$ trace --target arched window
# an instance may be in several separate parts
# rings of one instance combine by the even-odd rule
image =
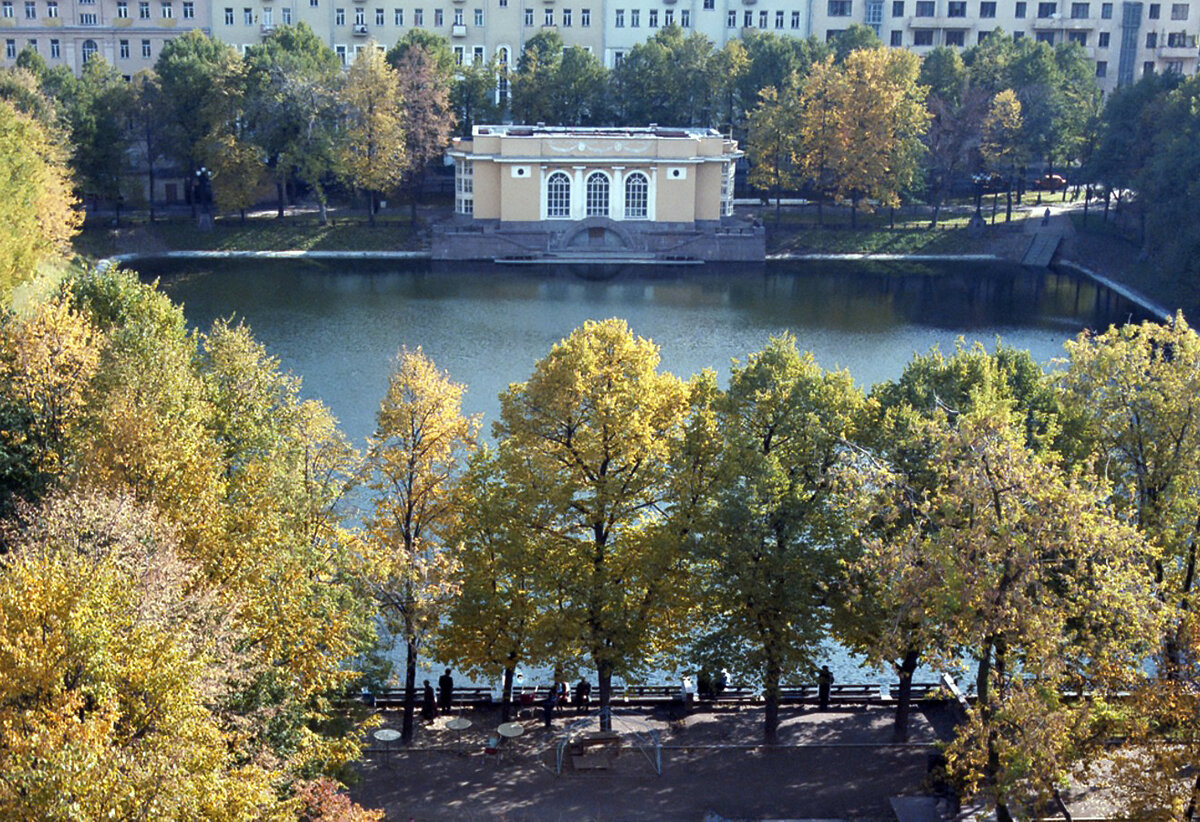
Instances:
[[[625,219],[646,219],[648,215],[648,178],[643,173],[635,172],[625,178]]]
[[[570,179],[565,172],[554,172],[549,176],[546,186],[546,218],[570,218],[570,192],[571,186]]]
[[[98,46],[94,40],[89,39],[84,41],[81,48],[83,64],[87,64],[98,51]]]
[[[590,217],[595,216],[607,217],[609,213],[609,198],[610,186],[608,177],[600,172],[594,172],[586,178],[586,216]]]

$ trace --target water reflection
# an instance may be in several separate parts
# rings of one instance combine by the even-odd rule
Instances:
[[[862,386],[896,377],[913,354],[937,345],[949,351],[959,335],[991,345],[998,337],[1046,362],[1062,354],[1062,343],[1082,329],[1143,318],[1143,313],[1120,296],[1069,273],[1042,272],[996,264],[865,262],[781,263],[664,267],[503,267],[480,263],[445,264],[307,261],[146,261],[138,264],[145,277],[162,277],[162,289],[184,304],[188,321],[201,329],[220,316],[244,319],[285,368],[303,377],[306,394],[324,399],[338,414],[347,433],[360,442],[370,430],[392,357],[400,345],[421,346],[441,367],[469,386],[467,408],[494,417],[497,395],[510,382],[524,379],[553,344],[586,320],[618,316],[662,347],[664,368],[685,377],[709,366],[726,375],[730,360],[761,348],[769,336],[787,330],[827,368],[848,368]]]

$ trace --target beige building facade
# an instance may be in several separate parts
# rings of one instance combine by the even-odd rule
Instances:
[[[38,52],[50,66],[65,65],[77,74],[92,56],[100,55],[126,77],[153,66],[164,44],[180,34],[196,28],[210,34],[211,10],[210,0],[0,0],[0,36],[4,48],[2,65],[12,66],[19,52],[28,47]]]
[[[1007,0],[813,0],[812,33],[827,40],[854,23],[870,25],[887,46],[907,48],[922,56],[938,45],[965,49],[995,34],[1017,38],[1028,37],[1053,45],[1071,41],[1081,46],[1093,62],[1098,84],[1106,92],[1131,84],[1149,72],[1173,71],[1188,75],[1196,74],[1200,55],[1200,0],[1189,2],[1108,2],[1057,0],[1047,2]]]
[[[733,215],[733,179],[735,162],[743,154],[734,142],[711,129],[633,128],[565,128],[538,126],[476,126],[471,137],[455,139],[450,152],[455,164],[455,222],[435,235],[434,257],[446,259],[597,255],[690,259],[762,259],[761,229],[741,222]]]
[[[213,35],[243,51],[258,43],[276,27],[304,22],[339,55],[344,65],[352,62],[357,52],[373,43],[388,49],[412,29],[428,30],[446,38],[459,64],[483,64],[493,60],[513,68],[525,42],[540,31],[556,31],[568,46],[579,45],[599,54],[603,38],[600,0],[579,3],[544,0],[217,0],[212,9]]]

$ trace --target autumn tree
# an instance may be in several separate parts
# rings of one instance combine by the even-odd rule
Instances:
[[[19,112],[8,101],[0,100],[0,221],[6,227],[0,237],[0,305],[7,304],[15,287],[35,277],[39,264],[65,251],[81,220],[81,215],[74,208],[70,179],[59,150],[41,126],[28,116]]]
[[[785,677],[812,670],[828,625],[827,586],[837,573],[839,524],[831,514],[829,472],[852,429],[862,398],[847,372],[825,373],[810,356],[799,354],[791,337],[773,338],[765,349],[733,367],[728,391],[717,400],[717,429],[722,435],[720,462],[708,514],[702,520],[703,537],[698,545],[706,638],[701,643],[711,660],[762,683],[766,702],[764,737],[769,745],[777,741],[781,682]]]
[[[658,351],[651,342],[634,336],[622,320],[587,323],[557,345],[536,366],[528,381],[513,385],[501,395],[500,419],[493,427],[503,453],[510,455],[505,470],[518,495],[536,500],[542,550],[538,584],[540,589],[557,588],[562,605],[555,618],[561,646],[570,642],[586,653],[597,668],[602,729],[611,730],[612,676],[632,672],[651,651],[678,640],[667,629],[687,592],[679,541],[663,511],[674,490],[670,471],[672,448],[683,433],[689,406],[687,387],[673,376],[658,372]]]
[[[1007,404],[1022,421],[1026,443],[1030,448],[1049,449],[1057,429],[1055,397],[1039,365],[1026,353],[1000,346],[992,354],[980,346],[960,347],[948,358],[936,350],[912,359],[899,379],[874,386],[858,426],[855,449],[846,451],[839,469],[838,504],[846,506],[842,516],[854,526],[840,584],[834,589],[834,631],[839,640],[875,666],[892,668],[899,682],[893,737],[899,742],[907,739],[912,677],[924,655],[940,643],[940,625],[932,619],[924,589],[927,578],[893,573],[891,564],[923,528],[931,535],[939,523],[921,514],[924,505],[935,503],[937,454],[929,431],[952,425],[963,414],[992,401]],[[882,488],[888,488],[887,516],[873,509],[875,494]]]
[[[450,563],[441,541],[458,516],[453,493],[455,477],[474,445],[478,422],[463,416],[460,408],[465,387],[453,382],[420,351],[401,349],[379,409],[375,433],[369,438],[365,467],[367,484],[372,493],[372,509],[365,520],[364,551],[373,590],[391,630],[405,645],[405,706],[402,734],[406,742],[412,739],[417,661],[421,646],[442,615],[450,584]]]
[[[263,181],[265,167],[262,159],[261,148],[248,140],[229,132],[212,135],[205,143],[206,167],[209,171],[214,198],[219,207],[239,213],[245,223],[246,210],[256,202],[260,185]]]
[[[4,524],[7,551],[0,574],[0,661],[6,673],[0,684],[0,721],[6,729],[0,747],[0,815],[13,820],[64,818],[261,818],[284,811],[269,771],[256,762],[239,760],[228,744],[230,736],[210,707],[228,688],[239,638],[211,596],[195,588],[196,569],[182,560],[176,532],[149,507],[126,496],[81,493],[53,495],[36,509],[25,507],[19,518]]]
[[[981,137],[980,152],[985,164],[989,169],[1006,171],[1009,182],[1007,193],[1006,222],[1011,221],[1012,205],[1012,181],[1018,167],[1024,167],[1026,161],[1019,138],[1023,127],[1020,101],[1011,89],[1005,89],[994,96],[984,119]]]
[[[781,90],[771,87],[761,90],[758,104],[748,115],[747,154],[752,164],[748,180],[752,186],[773,191],[776,202],[776,222],[780,220],[782,191],[794,187],[798,180],[793,153],[795,149],[796,102],[794,86],[788,85]]]
[[[18,499],[36,500],[64,470],[70,440],[83,415],[89,383],[98,366],[98,347],[92,326],[62,298],[38,304],[30,317],[22,318],[10,314],[0,321],[0,413],[7,420],[0,436],[0,515],[7,513]]]
[[[401,80],[372,42],[360,52],[348,71],[340,98],[343,115],[342,129],[337,146],[339,175],[350,184],[368,193],[368,221],[374,227],[378,194],[394,190],[400,185],[410,162],[406,148],[405,101],[401,94]]]
[[[1054,452],[1029,450],[1017,418],[1003,402],[985,401],[947,426],[934,423],[924,432],[932,446],[930,493],[918,502],[909,540],[895,539],[866,548],[876,573],[921,599],[937,641],[932,657],[946,665],[965,656],[976,662],[976,705],[947,750],[948,767],[969,793],[979,791],[994,806],[1001,821],[1024,816],[1054,800],[1059,786],[1086,756],[1092,710],[1136,680],[1153,635],[1155,620],[1150,578],[1139,558],[1145,548],[1137,532],[1119,521],[1105,503],[1106,489],[1063,470]],[[1063,695],[1086,691],[1092,698],[1068,701]],[[876,478],[869,483],[878,490],[887,486]]]
[[[863,198],[876,200],[885,205],[897,205],[900,194],[914,182],[923,148],[921,140],[927,125],[927,114],[923,105],[926,89],[917,84],[918,59],[910,52],[888,49],[867,49],[851,52],[840,65],[828,60],[814,65],[800,88],[798,144],[794,155],[802,160],[802,173],[822,189],[830,189],[837,200],[851,200],[853,219]]]
[[[425,48],[415,47],[404,50],[397,58],[395,66],[400,82],[400,93],[404,100],[405,147],[407,163],[402,186],[408,190],[410,202],[410,221],[415,227],[417,214],[416,207],[425,175],[431,164],[440,159],[449,143],[455,124],[455,113],[451,103],[451,88],[453,80],[439,70],[435,53]]]
[[[233,731],[225,744],[241,759],[262,763],[280,783],[298,775],[334,771],[358,753],[354,727],[332,724],[331,696],[344,693],[357,674],[352,664],[374,636],[336,506],[349,479],[353,456],[325,407],[300,398],[298,382],[284,375],[245,329],[219,324],[200,337],[189,334],[181,312],[156,290],[123,271],[80,274],[66,284],[72,307],[88,318],[100,343],[97,370],[87,386],[85,408],[69,437],[64,474],[71,482],[112,494],[125,493],[154,508],[178,533],[180,554],[215,592],[248,651],[237,660],[235,681],[211,707]]]
[[[448,606],[438,639],[438,657],[477,676],[489,677],[502,670],[502,719],[509,720],[515,672],[520,667],[552,656],[539,652],[555,634],[545,622],[553,614],[536,582],[545,559],[536,522],[531,522],[528,501],[520,499],[505,473],[504,463],[493,449],[478,450],[456,487],[456,506],[460,515],[446,536],[446,549],[452,557],[452,582],[456,593]]]

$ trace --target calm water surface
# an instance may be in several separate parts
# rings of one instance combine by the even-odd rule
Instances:
[[[485,427],[498,413],[497,395],[511,382],[527,379],[536,360],[586,319],[624,318],[635,332],[661,346],[663,368],[685,378],[709,366],[725,379],[731,360],[762,349],[769,336],[789,330],[824,368],[847,368],[862,387],[897,377],[913,354],[938,346],[952,352],[957,338],[1029,349],[1043,364],[1063,354],[1062,343],[1086,327],[1101,328],[1144,315],[1117,295],[1073,276],[995,266],[835,263],[710,266],[665,269],[636,267],[600,275],[585,270],[499,267],[488,265],[383,264],[357,261],[332,264],[300,261],[147,261],[138,264],[145,276],[160,277],[163,290],[182,304],[190,324],[203,329],[219,316],[244,320],[284,368],[303,378],[305,395],[322,399],[334,410],[347,434],[360,443],[371,430],[393,357],[401,345],[420,346],[443,369],[468,386],[466,410],[485,414]]]
[[[1142,310],[1106,289],[1072,275],[980,264],[784,263],[668,268],[633,267],[622,270],[518,268],[476,264],[274,261],[145,261],[136,264],[144,276],[161,278],[160,287],[183,306],[189,323],[203,330],[217,317],[244,320],[283,368],[303,378],[303,394],[323,400],[340,419],[344,432],[361,445],[371,431],[394,355],[400,346],[419,347],[467,388],[466,411],[485,415],[485,432],[498,413],[497,395],[511,382],[527,379],[536,360],[587,319],[624,318],[636,333],[661,346],[663,368],[685,378],[709,366],[725,381],[731,360],[761,349],[770,336],[787,331],[826,368],[847,368],[862,388],[897,377],[914,354],[937,346],[949,353],[959,338],[1026,349],[1042,364],[1064,355],[1063,343],[1085,329],[1147,318]],[[891,676],[861,671],[844,649],[831,649],[831,666],[839,681],[888,681]]]

